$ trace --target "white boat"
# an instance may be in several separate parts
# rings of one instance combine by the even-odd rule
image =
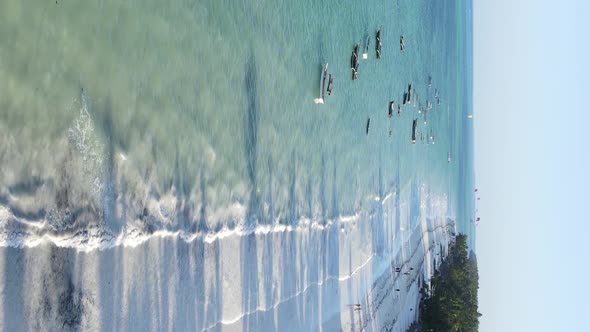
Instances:
[[[381,55],[381,28],[377,31],[376,38],[376,58],[379,59],[380,59]]]
[[[448,154],[448,160],[447,158],[449,164],[451,161],[451,155],[449,151]]]
[[[322,73],[320,79],[320,91],[319,98],[315,98],[314,101],[317,104],[323,104],[324,102],[325,91],[326,85],[326,81],[328,73],[328,64],[327,62],[323,68]]]
[[[366,44],[364,52],[362,56],[364,60],[368,59],[369,50],[370,40],[370,36],[367,36],[366,40]]]

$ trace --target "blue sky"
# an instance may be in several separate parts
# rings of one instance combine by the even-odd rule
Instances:
[[[585,283],[590,277],[590,218],[586,212],[590,206],[590,196],[587,191],[590,186],[590,146],[590,109],[588,101],[590,94],[590,1],[474,0],[474,108],[476,181],[481,199],[478,206],[481,223],[477,230],[477,248],[480,276],[479,306],[483,316],[480,321],[480,331],[588,331],[588,314],[590,307],[590,288]]]

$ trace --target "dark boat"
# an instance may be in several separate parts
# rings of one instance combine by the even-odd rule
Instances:
[[[388,117],[392,117],[393,112],[395,107],[394,106],[394,101],[390,101],[388,115]]]
[[[359,57],[358,59],[360,45],[361,44],[357,43],[354,48],[351,58],[352,78],[355,81],[358,77],[358,73]]]
[[[368,134],[369,130],[370,122],[370,118],[367,119],[366,130],[366,134]]]
[[[412,143],[415,144],[416,142],[416,137],[417,123],[417,119],[415,119],[413,120],[412,131]]]
[[[333,77],[331,73],[329,76],[329,80],[327,88],[327,91],[328,95],[331,95],[333,87]]]
[[[376,58],[379,59],[380,59],[381,55],[381,28],[377,31],[376,38]]]
[[[321,98],[324,99],[325,95],[326,85],[326,81],[328,74],[328,63],[326,63],[323,72],[322,85]]]

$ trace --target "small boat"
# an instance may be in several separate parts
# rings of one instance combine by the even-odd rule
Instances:
[[[448,152],[447,159],[448,163],[452,162],[451,161],[451,156],[450,152]]]
[[[432,77],[430,74],[428,77],[428,86],[431,86],[432,84]]]
[[[363,54],[363,59],[368,59],[369,48],[370,42],[370,36],[367,36],[366,41],[365,50]]]
[[[400,51],[403,52],[404,52],[405,48],[404,36],[402,34],[400,37]]]
[[[401,105],[398,104],[398,116],[401,116]]]
[[[357,43],[354,48],[351,58],[352,80],[356,80],[358,78],[358,74],[359,58],[358,59],[360,45],[361,44]]]
[[[314,101],[317,104],[323,104],[324,102],[325,88],[325,84],[327,73],[328,64],[326,63],[322,70],[320,77],[320,93],[319,98],[315,98]]]
[[[376,38],[376,58],[379,59],[380,59],[381,55],[381,28],[377,31]]]
[[[333,78],[332,74],[329,74],[329,78],[328,82],[327,91],[328,95],[331,95],[333,87]]]
[[[366,134],[368,135],[370,123],[370,118],[367,119],[366,128]]]
[[[417,123],[417,119],[415,119],[413,120],[412,129],[412,143],[414,144],[416,143],[416,139]]]
[[[328,74],[328,63],[326,63],[324,67],[323,73],[322,84],[321,98],[324,99],[325,95],[326,85],[326,81]]]
[[[388,117],[392,117],[393,112],[395,108],[394,101],[390,101],[388,115]]]

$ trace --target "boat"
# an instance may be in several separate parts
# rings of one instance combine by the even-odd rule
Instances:
[[[358,57],[360,45],[361,44],[357,43],[354,48],[351,58],[352,80],[356,80],[358,77],[358,71],[359,61]]]
[[[367,119],[366,128],[366,134],[368,135],[370,123],[370,118]]]
[[[365,50],[362,56],[363,56],[363,59],[368,59],[369,48],[370,42],[370,36],[367,36],[366,41]]]
[[[449,151],[447,156],[448,156],[447,160],[449,164],[451,161],[451,155]]]
[[[393,112],[395,108],[394,101],[390,101],[388,115],[388,117],[392,117]]]
[[[326,63],[322,70],[320,77],[320,94],[319,98],[315,98],[314,101],[317,104],[324,104],[325,87],[327,72],[328,67],[328,63]]]
[[[398,116],[401,116],[401,105],[398,104]]]
[[[328,95],[331,95],[333,87],[333,78],[332,74],[329,74],[329,78],[328,82],[327,91]]]
[[[376,58],[379,59],[380,59],[381,55],[381,28],[377,31],[376,38]]]
[[[404,52],[405,48],[404,36],[402,34],[400,37],[400,51],[403,52]]]
[[[432,77],[430,74],[428,77],[428,86],[431,86],[432,84]]]
[[[412,129],[412,143],[414,144],[416,143],[416,139],[417,123],[417,119],[415,119],[413,120]]]
[[[326,81],[328,74],[328,63],[326,63],[323,72],[322,85],[321,98],[324,99],[325,95],[326,85]]]

